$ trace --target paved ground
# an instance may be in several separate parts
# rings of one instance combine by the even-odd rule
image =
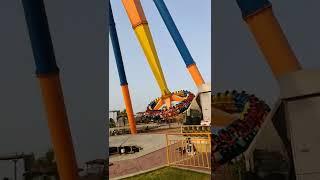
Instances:
[[[131,135],[113,136],[109,138],[110,147],[113,146],[135,145],[144,148],[139,152],[134,154],[122,155],[114,155],[109,158],[109,162],[114,165],[109,166],[109,177],[113,178],[130,174],[148,170],[158,167],[163,166],[167,164],[167,159],[166,138],[165,134],[139,134],[137,135]],[[195,157],[192,161],[192,163],[195,158],[195,166],[201,165],[210,166],[210,162],[208,162],[206,156],[210,157],[210,154],[202,154]],[[172,135],[168,138],[178,140],[185,139],[185,137]],[[202,170],[207,170],[209,169],[197,168],[195,169]],[[181,164],[189,164],[186,162],[181,162]],[[174,143],[172,148],[176,149]]]
[[[166,135],[163,133],[175,133],[180,130],[178,129],[180,128],[171,128],[173,129],[161,130],[160,130],[151,134],[152,133],[143,133],[135,135],[130,135],[110,136],[109,139],[109,147],[130,146],[137,146],[142,148],[139,153],[120,155],[113,155],[109,157],[109,162],[119,161],[124,160],[137,158],[153,152],[166,147]],[[172,139],[184,139],[184,137],[171,135],[170,137],[169,135],[169,140]]]
[[[134,145],[143,148],[140,152],[132,154],[124,155],[114,155],[109,157],[109,162],[120,161],[122,160],[133,159],[143,156],[150,153],[166,147],[166,143],[165,136],[164,134],[139,134],[137,135],[129,135],[115,136],[109,137],[109,147],[129,146]]]
[[[120,161],[116,161],[112,162],[114,164],[110,166],[109,167],[109,178],[113,178],[130,174],[135,173],[141,171],[143,171],[157,167],[162,166],[166,164],[166,148],[162,148],[152,153],[141,156],[135,159],[129,159]]]
[[[137,146],[143,148],[140,152],[132,154],[124,155],[113,155],[109,157],[109,162],[114,165],[109,166],[109,177],[112,178],[123,176],[130,174],[148,170],[158,167],[163,166],[167,164],[166,139],[165,133],[179,133],[181,129],[178,124],[172,124],[169,129],[165,126],[160,127],[156,130],[149,133],[143,133],[135,135],[131,135],[109,136],[109,147],[130,146]],[[173,135],[171,135],[167,138],[177,140],[181,139],[185,139],[185,137]],[[197,162],[203,164],[203,161]],[[203,168],[196,168],[200,170]],[[208,162],[204,162],[207,164]]]

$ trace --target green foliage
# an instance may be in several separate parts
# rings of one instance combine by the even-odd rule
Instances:
[[[119,113],[124,114],[126,115],[127,113],[125,108],[124,110]]]
[[[113,118],[110,118],[109,121],[109,127],[112,128],[116,127],[116,124]]]
[[[40,169],[50,168],[51,169],[57,169],[56,162],[55,163],[55,158],[53,149],[50,148],[45,154],[45,155],[36,159],[35,160],[33,166],[33,168]]]
[[[45,156],[47,161],[51,163],[54,162],[54,158],[55,158],[53,149],[49,149],[46,153],[46,155]]]

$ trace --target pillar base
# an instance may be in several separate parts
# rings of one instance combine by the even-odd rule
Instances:
[[[287,130],[287,135],[291,143],[296,179],[299,180],[309,180],[320,179],[320,158],[319,154],[320,150],[320,145],[319,141],[320,137],[320,133],[319,129],[320,125],[320,85],[319,80],[320,74],[320,70],[314,70],[302,71],[303,70],[285,75],[278,78],[281,92],[281,97],[283,100],[285,108],[285,118]]]
[[[201,106],[201,110],[203,115],[203,120],[201,121],[201,125],[205,125],[210,126],[211,124],[211,84],[209,83],[205,84],[203,84],[198,87],[199,94],[199,98],[200,102],[199,105]]]

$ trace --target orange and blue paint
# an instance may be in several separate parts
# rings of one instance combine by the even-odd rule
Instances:
[[[172,97],[171,99],[172,94],[168,88],[159,60],[157,53],[151,33],[149,27],[147,20],[144,13],[143,9],[139,0],[122,0],[123,5],[127,13],[132,26],[142,48],[151,69],[159,87],[162,95],[158,106],[155,107],[160,108],[164,103],[167,107],[171,107]]]
[[[205,83],[200,72],[199,71],[197,66],[188,49],[172,17],[166,5],[163,0],[153,0],[165,24],[169,32],[185,63],[188,70],[196,85],[197,86],[199,86]]]
[[[273,73],[276,78],[288,73],[300,70],[301,66],[289,44],[289,43],[284,34],[279,23],[278,22],[273,13],[271,3],[267,0],[237,0],[238,5],[242,12],[242,16],[248,25],[255,38],[257,43],[260,47],[261,50]]]
[[[109,5],[109,19],[110,35],[112,43],[117,67],[123,96],[125,104],[128,119],[130,128],[131,134],[135,134],[137,133],[136,126],[132,104],[129,91],[128,84],[123,63],[122,55],[121,52],[116,28],[112,10],[110,3]]]
[[[78,168],[73,147],[72,138],[69,126],[59,75],[59,69],[56,64],[54,52],[44,5],[43,0],[33,1],[35,0],[22,0],[27,25],[31,42],[36,68],[36,73],[39,80],[44,104],[48,121],[49,130],[57,164],[58,171],[60,179],[79,179],[78,172]]]

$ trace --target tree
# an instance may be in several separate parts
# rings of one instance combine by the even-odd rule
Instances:
[[[32,167],[38,171],[43,171],[43,170],[48,172],[48,174],[44,174],[42,175],[49,176],[54,176],[57,180],[58,176],[57,165],[55,161],[55,157],[53,149],[50,148],[45,154],[45,155],[36,159]]]
[[[52,150],[51,148],[46,152],[45,157],[46,159],[49,164],[53,164],[55,159],[53,148]]]
[[[113,118],[110,118],[109,121],[110,122],[109,127],[112,128],[116,127],[116,124]]]
[[[120,112],[120,115],[123,116],[127,117],[127,113],[125,108],[124,110]]]
[[[128,119],[126,109],[124,109],[124,110],[120,112],[118,118],[123,118],[124,126],[126,125],[126,120]]]

